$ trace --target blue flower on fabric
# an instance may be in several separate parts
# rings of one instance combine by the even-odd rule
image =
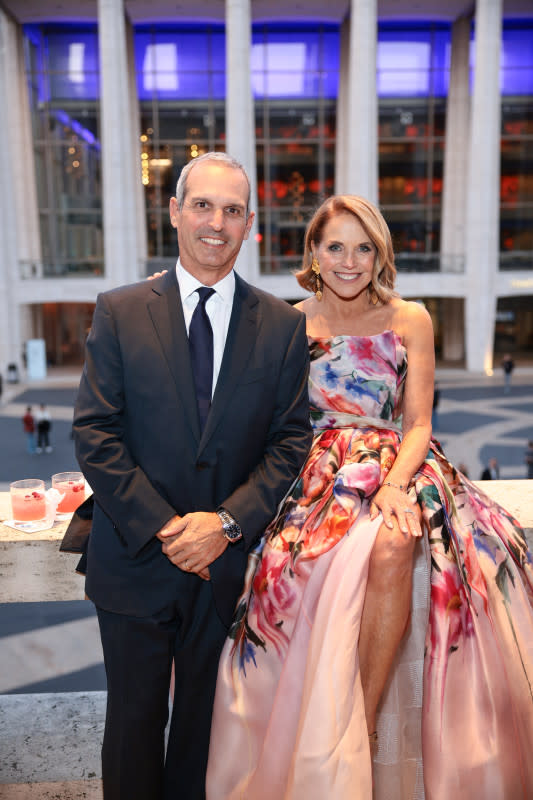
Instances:
[[[254,665],[257,669],[257,665],[255,657],[255,653],[256,647],[248,640],[244,640],[244,647],[240,650],[239,657],[240,655],[239,664],[241,670],[246,677],[246,665],[252,661]]]
[[[332,369],[330,364],[328,363],[325,369],[324,378],[327,385],[332,388],[336,387],[338,383],[338,376],[336,372]]]

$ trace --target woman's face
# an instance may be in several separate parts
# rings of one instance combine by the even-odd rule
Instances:
[[[314,241],[311,245],[313,257],[318,259],[320,266],[320,272],[324,285],[323,293],[330,291],[342,299],[351,299],[364,292],[371,282],[374,263],[376,255],[376,248],[357,218],[348,212],[343,212],[330,219],[324,227],[321,241],[317,245]]]

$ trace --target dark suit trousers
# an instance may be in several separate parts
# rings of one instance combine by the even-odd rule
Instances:
[[[227,632],[214,607],[211,584],[193,575],[180,572],[176,603],[152,617],[140,618],[113,613],[97,608],[104,654],[108,691],[106,722],[102,752],[104,800],[204,800],[206,771],[212,710],[219,657]],[[175,691],[166,758],[164,754],[164,733],[168,715],[170,674],[173,658],[175,663]]]

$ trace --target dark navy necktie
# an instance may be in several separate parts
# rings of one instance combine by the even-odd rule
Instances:
[[[192,316],[189,329],[189,347],[200,420],[201,431],[204,428],[211,402],[213,378],[213,333],[210,321],[205,306],[207,300],[216,292],[213,288],[201,287],[196,290],[199,295],[199,300]]]

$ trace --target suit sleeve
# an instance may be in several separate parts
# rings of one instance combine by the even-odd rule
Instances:
[[[84,474],[93,491],[98,504],[110,519],[126,544],[132,558],[176,512],[156,490],[140,467],[135,463],[124,441],[124,386],[122,357],[114,319],[106,295],[100,295],[97,300],[93,321],[86,347],[86,359],[76,402],[73,427],[77,459]]]
[[[305,328],[305,316],[301,314],[285,353],[276,393],[275,409],[268,435],[263,458],[244,483],[235,490],[222,504],[240,524],[247,549],[252,547],[275,515],[278,506],[296,478],[308,452],[312,439],[312,434],[309,416],[308,381],[309,371],[309,351]]]

